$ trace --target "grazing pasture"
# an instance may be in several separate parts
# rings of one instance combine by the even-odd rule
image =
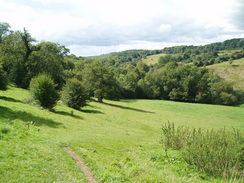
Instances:
[[[243,106],[236,107],[215,105],[200,104],[176,102],[159,100],[124,100],[116,101],[104,100],[104,104],[93,101],[87,106],[78,111],[65,106],[59,101],[58,105],[54,108],[54,112],[44,110],[37,106],[32,104],[29,91],[9,86],[8,91],[0,91],[0,182],[86,182],[85,178],[74,161],[62,148],[67,146],[77,153],[90,169],[95,178],[101,182],[172,182],[176,183],[189,182],[223,182],[224,180],[220,178],[214,178],[198,172],[194,167],[190,166],[185,162],[177,151],[169,150],[167,157],[160,141],[162,133],[161,129],[162,125],[168,121],[173,122],[177,125],[185,125],[191,127],[199,127],[205,129],[235,128],[244,131],[244,117]],[[241,182],[241,180],[236,180],[232,182]]]

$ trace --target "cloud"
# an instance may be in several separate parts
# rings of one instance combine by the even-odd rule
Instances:
[[[176,42],[158,42],[140,41],[132,41],[125,44],[114,45],[106,46],[96,46],[78,45],[71,45],[68,47],[72,53],[77,54],[75,55],[89,56],[100,55],[111,52],[115,52],[120,51],[132,49],[147,49],[151,50],[156,49],[162,49],[163,47],[167,47],[179,45],[182,45],[182,43]],[[184,43],[187,45],[192,44],[190,43]]]
[[[232,17],[231,21],[233,21],[235,25],[238,29],[244,30],[244,0],[238,0],[235,7],[235,10]]]
[[[198,44],[220,41],[227,37],[230,38],[240,36],[244,37],[243,12],[243,0],[176,0],[109,0],[78,0],[24,0],[20,1],[14,0],[0,0],[0,21],[8,22],[15,29],[23,29],[25,26],[29,31],[37,40],[44,41],[52,41],[69,46],[74,53],[85,55],[105,53],[123,49],[140,48],[154,48],[155,46],[175,43],[183,44],[187,43]]]
[[[170,24],[161,24],[159,28],[160,30],[160,32],[165,33],[169,33],[170,32],[172,28]]]

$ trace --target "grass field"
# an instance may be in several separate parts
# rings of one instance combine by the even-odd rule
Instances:
[[[166,54],[160,53],[162,54],[157,54],[149,56],[148,56],[145,58],[141,60],[144,64],[150,65],[154,65],[154,64],[158,63],[160,57],[162,56],[166,56],[168,54]]]
[[[242,90],[244,90],[244,58],[236,60],[231,64],[229,62],[225,62],[208,66],[206,67],[213,71],[221,77],[228,81],[232,82],[234,87],[237,89]]]
[[[120,182],[177,183],[192,182],[190,183],[207,182],[224,182],[224,179],[209,177],[203,174],[199,174],[196,170],[185,163],[176,151],[171,151],[168,157],[165,154],[160,143],[161,131],[160,129],[162,124],[168,121],[174,122],[179,125],[187,125],[192,127],[211,128],[220,128],[224,127],[228,129],[234,127],[244,131],[244,106],[233,107],[213,105],[184,103],[158,100],[132,100],[110,101],[106,100],[104,104],[94,102],[90,102],[88,106],[79,111],[64,106],[63,104],[59,103],[54,112],[43,110],[36,106],[25,104],[26,99],[29,97],[29,91],[11,87],[6,91],[0,91],[0,181],[5,183],[14,182],[18,183],[23,182],[57,182],[55,183],[67,182],[71,183],[86,182],[82,174],[74,162],[66,152],[64,152],[62,147],[68,146],[81,156],[92,171],[97,180],[101,182]],[[242,182],[237,180],[232,182]]]

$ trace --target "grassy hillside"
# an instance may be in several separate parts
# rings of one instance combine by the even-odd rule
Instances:
[[[244,58],[236,60],[231,64],[229,62],[225,62],[208,66],[206,67],[208,68],[217,74],[221,77],[228,81],[232,82],[235,88],[237,89],[244,90]]]
[[[211,70],[217,74],[221,77],[228,81],[232,82],[235,88],[236,89],[240,90],[244,90],[244,58],[236,60],[235,59],[231,65],[228,61],[223,63],[215,64],[207,66],[207,68]],[[163,56],[168,55],[166,54],[158,54],[154,55],[148,56],[146,58],[141,60],[144,63],[148,65],[152,65],[157,63],[160,57]],[[239,50],[224,50],[219,53],[220,55],[225,54],[230,54]]]
[[[90,102],[88,106],[79,111],[64,106],[60,102],[53,113],[35,106],[24,103],[28,101],[29,91],[12,87],[6,91],[0,91],[0,181],[5,183],[12,182],[85,182],[82,174],[74,162],[61,147],[68,146],[81,156],[90,168],[97,179],[102,182],[151,182],[155,183],[160,182],[180,183],[185,182],[224,182],[220,179],[208,177],[200,174],[193,168],[187,165],[177,153],[173,151],[166,156],[159,142],[161,135],[161,125],[169,120],[179,125],[188,125],[193,127],[210,128],[218,128],[225,127],[228,129],[234,127],[244,131],[244,118],[243,107],[236,107],[212,105],[183,103],[157,100],[135,100],[107,101],[103,104],[95,102]]]
[[[166,54],[162,54],[164,53],[160,54],[157,54],[149,56],[148,56],[145,58],[141,59],[141,60],[144,64],[151,65],[158,63],[159,58],[162,56],[168,55]]]

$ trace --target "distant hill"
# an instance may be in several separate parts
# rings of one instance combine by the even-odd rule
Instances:
[[[217,64],[211,65],[206,67],[211,70],[217,74],[221,77],[228,81],[232,82],[234,87],[237,89],[242,90],[244,90],[244,58],[236,60],[231,64],[229,62],[225,62]]]
[[[112,62],[111,64],[113,64],[113,62],[130,62],[136,63],[139,61],[148,62],[144,59],[148,59],[152,61],[147,61],[151,64],[157,63],[157,59],[161,56],[163,56],[159,54],[170,54],[176,56],[177,56],[177,61],[184,62],[192,62],[196,61],[196,62],[200,60],[201,62],[197,64],[198,66],[205,65],[210,65],[214,63],[214,61],[208,61],[220,51],[227,50],[244,49],[244,38],[240,38],[238,39],[232,39],[221,42],[213,43],[202,46],[192,46],[194,45],[186,46],[181,46],[167,47],[163,49],[159,50],[130,50],[118,52],[113,52],[113,53],[90,57],[91,58],[95,59],[100,60],[103,62]],[[225,60],[221,60],[217,62],[227,61]]]
[[[147,57],[148,56],[157,54],[162,53],[162,50],[126,50],[128,51],[115,52],[108,54],[104,54],[104,55],[89,57],[94,59],[101,60],[103,62],[119,61],[120,62],[137,62],[142,59]]]

